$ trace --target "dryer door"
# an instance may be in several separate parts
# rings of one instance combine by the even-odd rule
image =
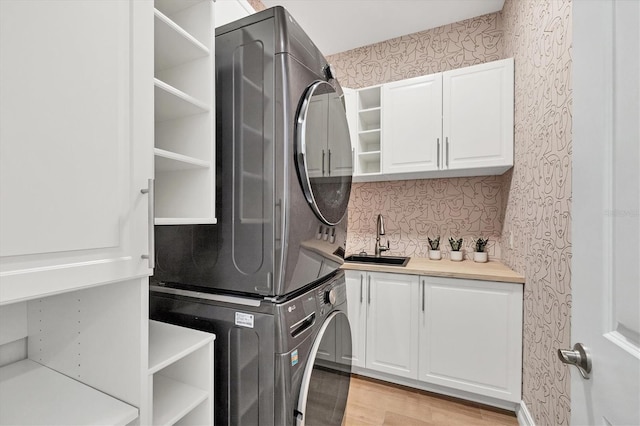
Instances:
[[[351,332],[347,316],[342,311],[334,311],[324,322],[314,342],[303,376],[296,413],[297,426],[312,425],[338,426],[342,424],[347,401],[350,382],[351,366]]]
[[[346,212],[351,188],[352,172],[352,150],[343,98],[328,82],[317,81],[306,90],[299,107],[296,122],[296,162],[299,178],[307,201],[319,219],[329,225],[334,225],[340,222]]]

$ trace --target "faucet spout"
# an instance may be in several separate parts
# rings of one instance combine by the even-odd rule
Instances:
[[[384,220],[382,215],[380,213],[377,217],[377,235],[378,239],[381,235],[385,235]]]
[[[384,221],[383,217],[380,213],[377,217],[376,232],[375,255],[375,257],[380,257],[383,251],[388,251],[390,247],[389,246],[389,241],[388,239],[386,247],[380,244],[380,239],[382,235],[385,235]]]

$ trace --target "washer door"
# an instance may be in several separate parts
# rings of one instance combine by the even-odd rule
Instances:
[[[296,414],[298,426],[309,425],[338,426],[342,424],[349,391],[351,368],[351,333],[348,318],[343,312],[335,311],[324,322],[314,342],[303,376]]]
[[[328,225],[337,225],[345,215],[349,199],[353,170],[351,144],[343,98],[328,82],[316,81],[306,91],[299,106],[296,121],[296,162],[299,178],[307,201],[318,218]]]

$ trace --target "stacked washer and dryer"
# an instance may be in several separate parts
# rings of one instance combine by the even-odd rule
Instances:
[[[215,333],[214,388],[214,417],[217,425],[341,425],[349,389],[351,365],[351,334],[347,317],[345,277],[339,268],[343,262],[346,239],[346,213],[352,181],[352,154],[342,91],[322,54],[290,15],[279,6],[255,14],[216,29],[217,167],[218,225],[156,226],[157,265],[150,293],[150,318]]]

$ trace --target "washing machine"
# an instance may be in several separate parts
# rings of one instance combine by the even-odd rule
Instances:
[[[244,297],[199,292],[197,287],[155,284],[150,287],[150,318],[216,334],[214,369],[214,417],[216,425],[277,426],[296,425],[341,426],[348,396],[351,368],[351,333],[347,317],[346,284],[343,271],[339,270],[323,280],[288,295],[274,298]]]

